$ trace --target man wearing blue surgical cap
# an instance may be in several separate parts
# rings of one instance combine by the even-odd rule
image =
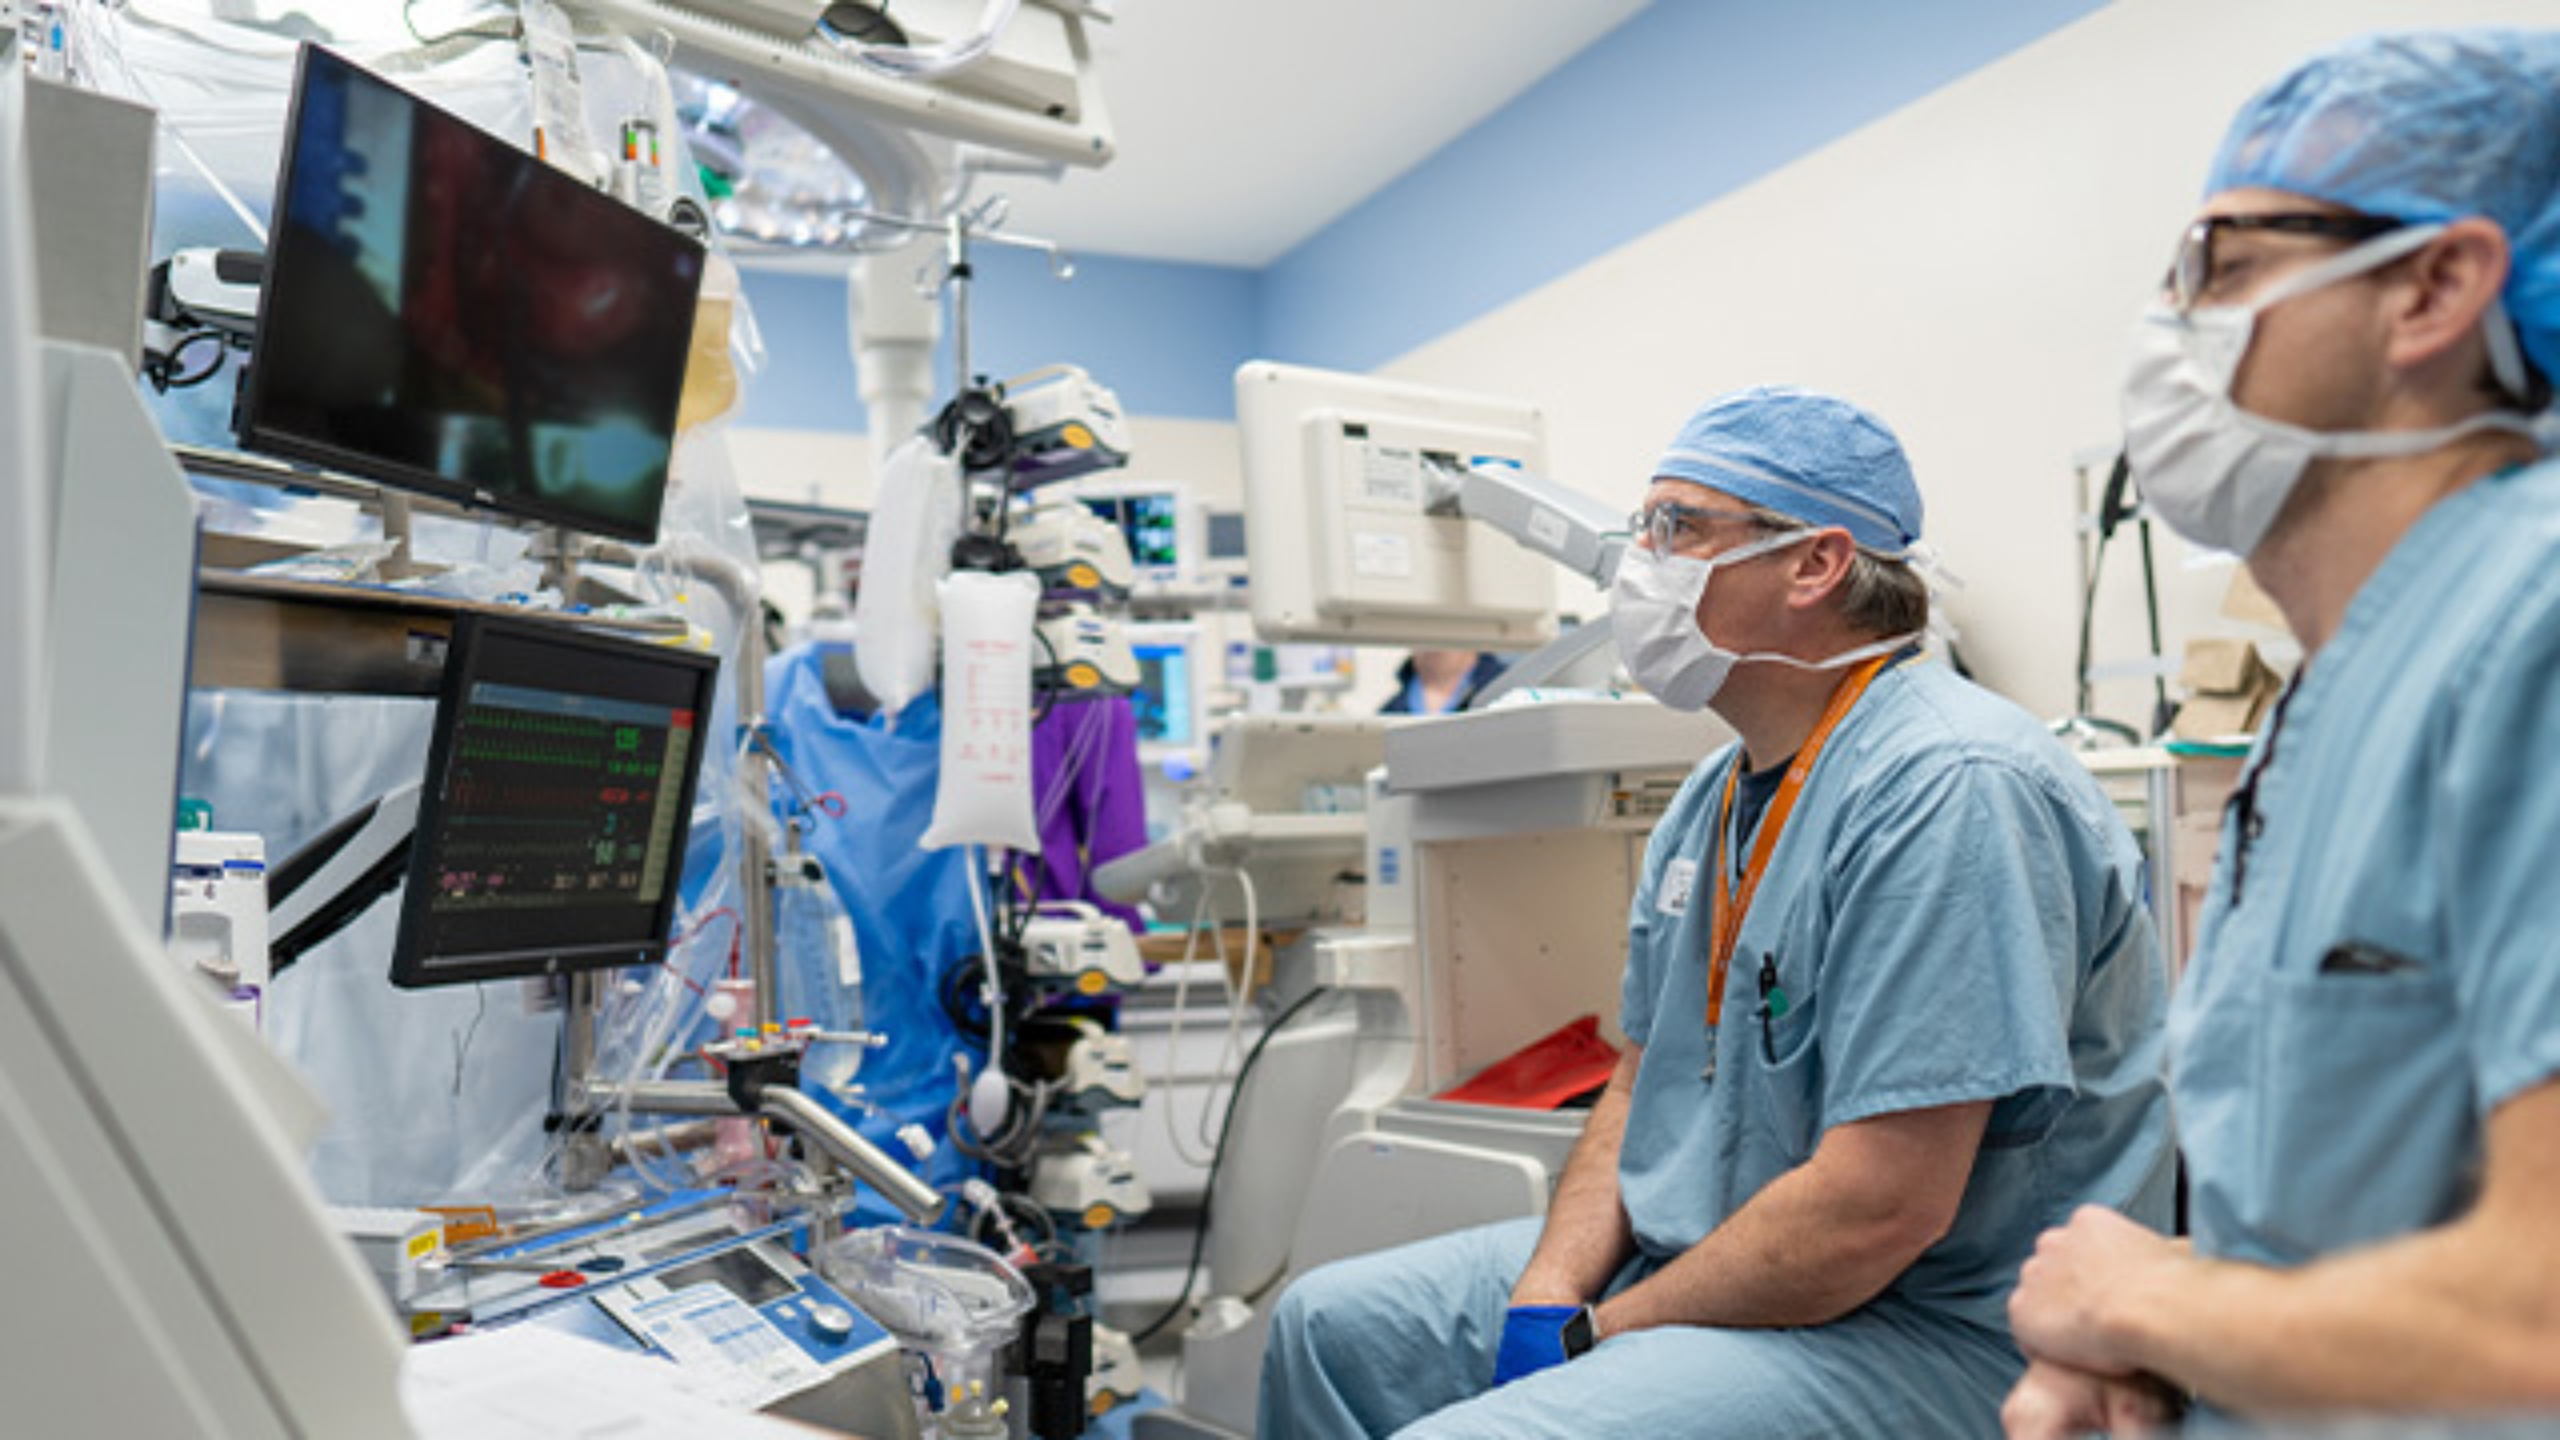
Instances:
[[[1633,678],[1667,705],[1717,710],[1741,738],[1701,763],[1652,835],[1631,910],[1620,1022],[1631,1044],[1588,1119],[1544,1218],[1475,1230],[1310,1272],[1283,1296],[1265,1355],[1260,1434],[1288,1436],[1979,1436],[2024,1365],[2003,1324],[2006,1289],[2035,1235],[2082,1203],[2121,1207],[2153,1225],[2169,1218],[2168,1116],[2158,1072],[2164,987],[2131,838],[2086,772],[2031,718],[1916,654],[1929,594],[1914,570],[1923,506],[1899,442],[1876,418],[1846,402],[1796,389],[1732,394],[1701,409],[1657,464],[1612,594],[1612,628]]]
[[[2560,764],[2560,472],[2535,438],[2560,358],[2560,32],[2482,32],[2369,37],[2312,59],[2247,104],[2222,148],[2163,295],[2139,327],[2125,397],[2131,469],[2154,507],[2189,538],[2240,553],[2302,644],[2307,660],[2256,746],[2228,812],[2198,947],[2171,1014],[2172,1088],[2189,1178],[2192,1249],[2094,1212],[2042,1239],[2011,1305],[2017,1335],[2035,1363],[2006,1408],[2014,1437],[2066,1436],[2191,1395],[2218,1412],[2560,1408]]]

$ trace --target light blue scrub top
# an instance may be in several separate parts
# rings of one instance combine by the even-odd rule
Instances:
[[[1631,916],[1621,1027],[1644,1048],[1620,1157],[1621,1198],[1646,1256],[1663,1261],[1695,1244],[1775,1178],[1807,1160],[1829,1127],[1888,1113],[1973,1101],[1996,1102],[1954,1227],[1890,1287],[1917,1304],[2005,1333],[2005,1299],[2038,1233],[2089,1201],[2165,1229],[2172,1208],[2167,1104],[2161,1081],[2165,977],[2142,898],[2139,857],[2130,835],[2087,771],[2027,714],[1932,663],[1904,662],[1881,674],[1822,750],[1740,932],[1718,1031],[1705,1027],[1712,833],[1733,746],[1701,763],[1653,834]],[[1763,956],[1774,958],[1787,1013],[1765,1018],[1757,982]]]
[[[2191,1229],[2204,1253],[2279,1266],[2446,1222],[2462,1210],[2477,1186],[2486,1116],[2503,1100],[2560,1072],[2560,462],[2479,481],[2430,509],[2354,597],[2336,635],[2305,670],[2243,772],[2259,832],[2244,843],[2239,797],[2226,813],[2214,885],[2172,1016],[2173,1097],[2190,1171]]]

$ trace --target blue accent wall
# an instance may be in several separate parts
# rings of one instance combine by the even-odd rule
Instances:
[[[1116,392],[1130,415],[1223,420],[1232,418],[1232,372],[1256,347],[1256,273],[1232,267],[1143,261],[1104,256],[1077,256],[1074,279],[1062,283],[1050,275],[1045,258],[1023,251],[980,251],[980,281],[973,296],[973,368],[999,378],[1063,360],[1077,362]]]
[[[1761,0],[1657,0],[1526,92],[1281,259],[1265,273],[1259,341],[1268,357],[1358,372],[1376,367],[1800,158],[2102,6],[2104,0],[1838,0],[1778,5]]]
[[[1358,372],[1376,368],[1808,154],[2103,6],[2105,0],[1839,0],[1777,6],[1759,0],[1656,0],[1509,104],[1261,271],[1078,255],[1077,279],[1055,283],[1036,254],[985,249],[973,305],[974,369],[1000,377],[1063,359],[1083,364],[1138,417],[1232,420],[1231,372],[1246,358],[1271,358]],[[752,387],[742,424],[859,431],[841,280],[750,270],[746,281],[772,360]]]
[[[734,423],[748,427],[865,432],[868,424],[857,394],[849,330],[847,281],[842,277],[743,269],[743,287],[765,348],[765,368],[745,383],[745,403]]]

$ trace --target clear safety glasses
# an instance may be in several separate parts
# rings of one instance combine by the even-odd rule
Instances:
[[[1654,553],[1666,555],[1683,552],[1688,546],[1706,540],[1709,526],[1720,521],[1741,524],[1765,531],[1780,529],[1764,517],[1743,509],[1689,505],[1673,501],[1660,501],[1631,513],[1627,519],[1628,534],[1645,539]]]
[[[2163,284],[2164,295],[2178,313],[2184,314],[2202,305],[2208,292],[2218,281],[2215,252],[2218,237],[2239,231],[2309,236],[2358,243],[2403,227],[2404,221],[2371,215],[2286,212],[2267,214],[2210,216],[2195,221],[2183,234]]]

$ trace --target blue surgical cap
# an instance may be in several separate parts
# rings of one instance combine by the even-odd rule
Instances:
[[[2514,256],[2503,299],[2527,354],[2546,376],[2560,377],[2560,31],[2474,30],[2383,34],[2352,41],[2308,60],[2243,106],[2214,161],[2206,194],[2253,186],[2287,191],[2370,214],[2421,224],[2482,215],[2504,228]]]
[[[1922,536],[1923,502],[1902,446],[1893,432],[1868,411],[1831,396],[1792,387],[1762,387],[1735,392],[1711,401],[1693,415],[1657,463],[1654,476],[1705,485],[1752,504],[1817,526],[1845,528],[1860,546],[1889,556],[1902,557]]]

